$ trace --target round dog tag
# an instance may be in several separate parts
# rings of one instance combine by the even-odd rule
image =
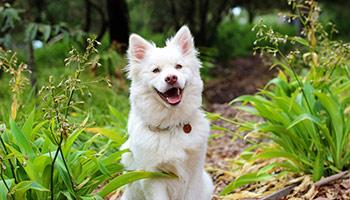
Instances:
[[[192,128],[190,124],[185,124],[183,127],[183,131],[187,134],[191,132]]]

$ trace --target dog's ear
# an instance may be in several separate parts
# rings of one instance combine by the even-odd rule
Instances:
[[[178,31],[174,37],[171,42],[172,42],[179,46],[181,50],[184,55],[187,55],[194,51],[194,43],[193,38],[189,29],[186,25],[183,25]]]
[[[131,34],[129,38],[129,43],[128,56],[131,61],[139,62],[143,60],[146,54],[147,50],[148,50],[153,47],[152,46],[151,44],[140,36],[136,34]]]

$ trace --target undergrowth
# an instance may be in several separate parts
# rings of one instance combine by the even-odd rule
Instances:
[[[15,53],[11,51],[0,50],[0,66],[5,80],[9,77],[10,90],[8,94],[12,97],[1,103],[1,110],[0,127],[0,199],[102,199],[122,186],[133,181],[144,178],[170,177],[166,174],[139,171],[125,172],[120,162],[121,155],[128,150],[119,150],[120,145],[126,140],[126,118],[128,110],[126,95],[117,96],[109,86],[114,87],[109,80],[88,75],[92,71],[100,68],[100,61],[107,62],[109,58],[103,57],[106,53],[98,53],[97,47],[99,43],[93,39],[88,39],[85,51],[81,52],[74,48],[70,50],[64,63],[67,74],[53,74],[49,76],[37,94],[31,88],[27,77],[30,73],[26,64],[19,62]],[[106,99],[114,100],[106,103]],[[113,95],[118,97],[106,97]]]
[[[259,182],[265,183],[277,177],[281,179],[292,174],[299,176],[305,174],[311,174],[313,181],[335,174],[344,170],[349,170],[350,164],[350,147],[349,143],[350,123],[349,109],[350,103],[350,44],[330,39],[335,30],[333,25],[323,25],[318,22],[319,8],[316,1],[288,1],[295,10],[295,14],[288,16],[294,20],[299,19],[304,28],[301,36],[291,36],[282,34],[275,31],[261,22],[253,28],[257,33],[255,52],[263,54],[268,54],[272,56],[273,68],[277,68],[278,76],[270,81],[261,91],[254,95],[247,95],[239,97],[231,102],[231,105],[253,115],[263,119],[262,121],[243,121],[239,119],[223,119],[230,123],[238,124],[241,131],[248,131],[246,138],[259,141],[244,151],[236,161],[236,165],[241,167],[240,175],[225,188],[221,191],[221,195],[227,195],[242,186],[250,183]],[[290,51],[283,50],[282,46],[287,43],[293,45],[294,49]],[[244,171],[246,165],[257,166],[252,170]],[[258,165],[262,162],[268,163],[265,165]],[[267,137],[270,142],[265,142]]]

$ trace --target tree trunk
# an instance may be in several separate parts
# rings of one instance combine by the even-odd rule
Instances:
[[[197,40],[199,45],[202,45],[207,43],[207,20],[209,4],[209,0],[200,0],[199,5],[199,11],[200,9],[199,16],[199,27],[197,35]]]
[[[254,11],[255,12],[252,8],[251,10],[248,10],[248,22],[251,24],[253,24],[255,16],[255,15]]]
[[[112,45],[116,45],[116,49],[121,53],[125,53],[127,48],[129,33],[129,20],[127,4],[125,0],[107,0],[108,23],[108,24],[110,36],[110,41]]]
[[[176,30],[180,28],[181,26],[178,20],[178,17],[176,8],[175,3],[177,3],[172,0],[168,0],[170,7],[170,12],[172,17],[171,17],[173,21],[173,26],[174,26]]]
[[[85,0],[85,25],[83,30],[85,31],[83,32],[88,32],[90,31],[91,23],[91,4],[90,0]]]

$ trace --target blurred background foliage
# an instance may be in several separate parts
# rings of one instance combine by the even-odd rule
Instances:
[[[22,59],[32,66],[37,65],[55,66],[60,64],[54,57],[61,58],[73,44],[84,48],[84,40],[88,35],[95,34],[98,41],[102,41],[104,50],[115,49],[122,54],[126,51],[128,36],[131,32],[135,32],[153,41],[159,45],[163,45],[163,41],[177,30],[181,25],[186,24],[191,28],[198,48],[205,48],[201,53],[210,55],[214,60],[209,60],[216,62],[228,61],[228,59],[251,55],[255,33],[251,31],[252,25],[262,18],[266,24],[271,25],[281,32],[291,34],[299,34],[302,27],[298,21],[289,19],[283,14],[294,10],[284,1],[277,1],[239,0],[235,1],[223,0],[216,1],[204,0],[180,1],[170,1],[150,0],[146,1],[134,0],[103,1],[89,0],[72,1],[62,0],[58,1],[38,0],[9,0],[1,2],[0,15],[1,28],[0,33],[0,45],[4,48],[18,51]],[[346,41],[350,39],[349,13],[342,8],[349,6],[349,2],[345,0],[330,1],[322,0],[320,4],[322,10],[320,18],[323,23],[336,22],[339,33],[335,37]],[[105,68],[111,73],[111,68]],[[51,56],[45,56],[46,52]]]
[[[60,60],[72,46],[83,48],[86,37],[93,34],[97,36],[97,40],[102,42],[104,69],[110,75],[114,75],[116,67],[120,68],[126,64],[123,60],[129,33],[135,32],[153,41],[159,45],[163,45],[165,39],[175,32],[181,25],[186,24],[191,28],[198,48],[200,49],[204,59],[204,65],[210,67],[214,63],[225,62],[233,58],[244,57],[251,55],[255,33],[250,30],[255,23],[261,19],[266,23],[282,33],[298,35],[302,28],[300,23],[296,20],[292,20],[285,16],[285,12],[293,12],[292,8],[284,1],[277,1],[239,0],[235,1],[225,0],[213,1],[209,0],[173,1],[150,0],[146,1],[134,0],[107,0],[103,1],[89,0],[70,1],[64,0],[57,1],[41,0],[7,0],[1,2],[0,15],[0,45],[6,49],[11,49],[19,53],[19,57],[27,63],[32,71],[33,85],[36,80],[36,67],[41,71],[46,66],[56,70],[57,66],[62,66],[62,60]],[[346,41],[350,39],[349,13],[343,8],[350,5],[349,1],[343,0],[331,1],[327,0],[320,0],[320,6],[322,10],[320,18],[323,23],[336,22],[339,33],[334,36]],[[114,53],[111,49],[116,51],[120,56],[108,55]],[[203,70],[206,76],[208,70]],[[121,75],[119,70],[117,76]]]

